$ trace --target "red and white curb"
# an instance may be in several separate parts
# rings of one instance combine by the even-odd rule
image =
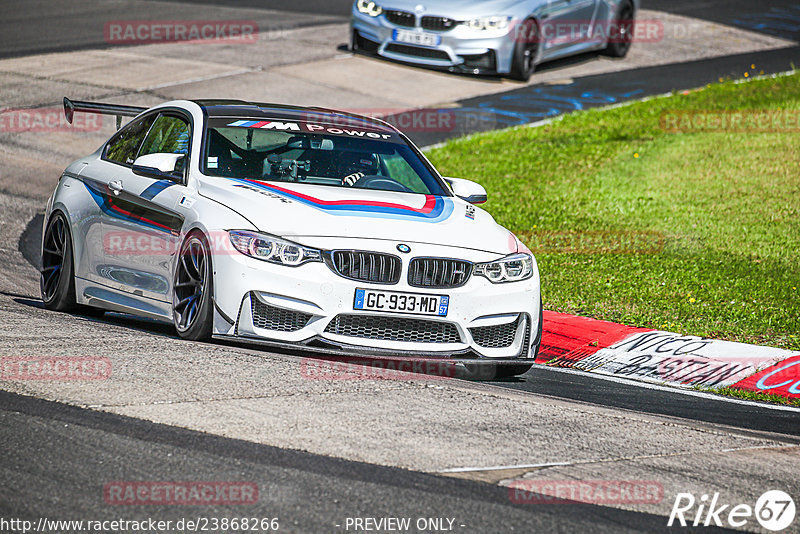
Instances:
[[[545,311],[541,346],[537,363],[653,383],[685,387],[700,387],[714,389],[728,387],[800,399],[800,353],[781,349],[705,338],[649,329],[631,327],[614,323],[554,312]]]

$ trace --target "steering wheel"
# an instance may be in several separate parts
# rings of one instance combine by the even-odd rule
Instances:
[[[375,175],[368,175],[361,178],[353,184],[353,187],[358,187],[366,189],[371,189],[391,191],[404,192],[412,193],[413,191],[395,180],[383,176]]]

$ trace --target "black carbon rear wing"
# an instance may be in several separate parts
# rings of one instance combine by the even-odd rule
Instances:
[[[134,117],[144,112],[147,108],[104,103],[100,103],[84,101],[73,101],[65,96],[63,101],[64,105],[65,116],[68,123],[72,123],[75,111],[82,112],[95,113],[116,116],[116,127],[119,129],[122,117]]]

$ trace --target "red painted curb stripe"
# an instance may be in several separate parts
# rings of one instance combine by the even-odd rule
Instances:
[[[732,386],[734,388],[768,394],[774,394],[786,397],[800,399],[800,355],[791,357],[764,369]]]
[[[569,367],[600,350],[637,333],[652,331],[652,329],[632,327],[610,322],[544,310],[542,341],[537,363],[545,363],[553,360],[552,365]]]

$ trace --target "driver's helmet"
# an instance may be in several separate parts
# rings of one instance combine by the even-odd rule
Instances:
[[[344,177],[356,174],[367,175],[377,175],[379,171],[379,165],[377,156],[373,154],[354,152],[346,152],[341,154],[339,161],[340,176]]]

